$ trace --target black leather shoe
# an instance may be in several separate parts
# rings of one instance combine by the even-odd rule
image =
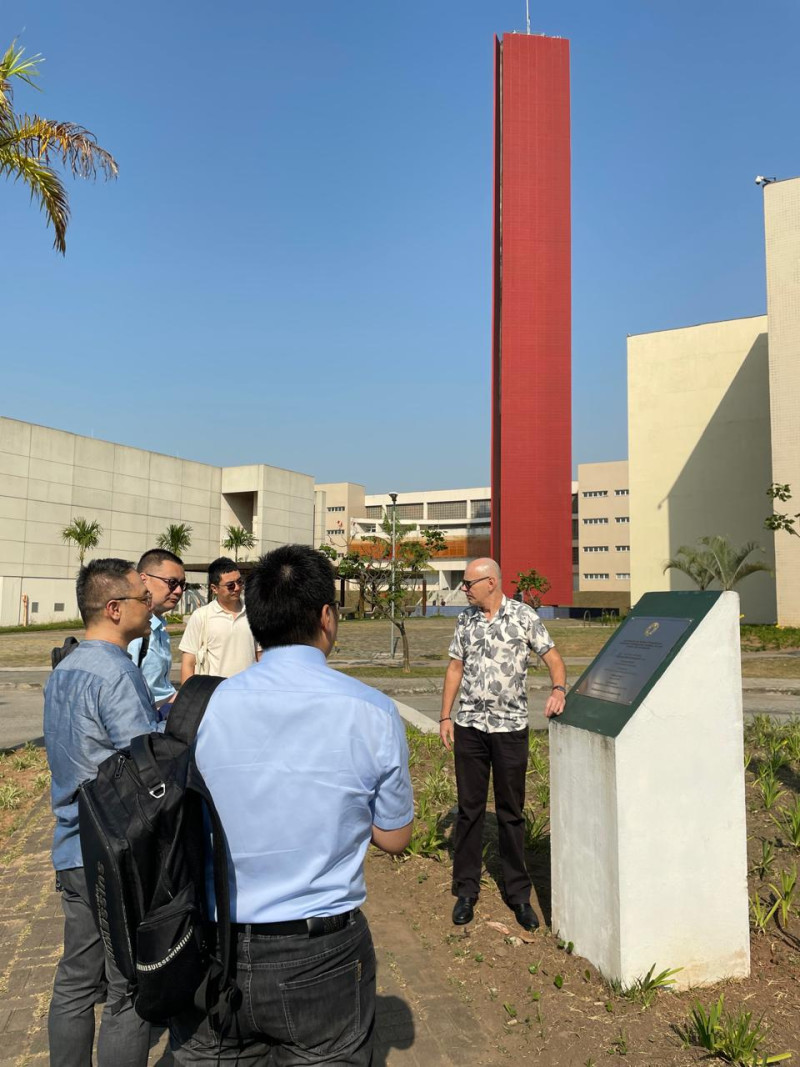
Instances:
[[[528,902],[523,902],[511,906],[518,924],[528,931],[532,931],[538,928],[540,924],[530,903]]]
[[[452,920],[455,925],[465,925],[472,921],[474,914],[474,905],[477,899],[469,897],[459,896],[453,909]]]

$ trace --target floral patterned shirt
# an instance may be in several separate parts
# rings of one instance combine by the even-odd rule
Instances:
[[[459,710],[452,717],[458,726],[475,728],[485,732],[511,732],[523,729],[528,725],[526,682],[529,652],[533,650],[541,657],[555,646],[544,625],[530,606],[504,597],[493,619],[488,620],[480,609],[471,606],[458,616],[456,628],[449,650],[449,657],[463,662],[463,675]]]

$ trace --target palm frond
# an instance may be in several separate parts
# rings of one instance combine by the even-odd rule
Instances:
[[[57,155],[63,164],[70,169],[73,175],[85,178],[95,178],[99,168],[105,174],[107,179],[116,178],[118,174],[118,166],[112,155],[97,144],[95,136],[82,126],[72,123],[55,121],[36,115],[23,115],[12,117],[7,129],[0,132],[0,148],[5,142],[9,147],[17,145],[27,155],[34,156],[50,165],[52,155]]]
[[[25,155],[14,149],[5,149],[0,144],[0,175],[23,181],[29,190],[31,199],[37,201],[47,220],[54,228],[54,247],[64,255],[66,250],[65,236],[70,214],[67,193],[58,175],[42,161]]]
[[[24,60],[24,48],[17,45],[15,38],[0,60],[0,109],[9,108],[13,101],[13,87],[12,78],[16,78],[39,90],[34,80],[39,74],[39,66],[44,59],[39,53]]]

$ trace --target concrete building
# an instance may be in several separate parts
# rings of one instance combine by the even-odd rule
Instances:
[[[764,529],[764,519],[772,507],[765,491],[772,482],[789,483],[800,500],[800,209],[800,178],[768,184],[764,190],[768,314],[629,337],[628,344],[628,387],[631,519],[631,595],[634,603],[645,591],[690,588],[692,584],[677,570],[663,571],[664,564],[683,545],[693,545],[700,536],[724,534],[736,545],[755,540],[764,552],[753,556],[774,567],[774,576],[763,572],[749,577],[738,587],[746,621],[800,625],[800,538]]]
[[[616,461],[604,463],[582,464],[578,466],[578,551],[579,589],[586,592],[630,594],[630,519],[628,473],[628,461]]]
[[[505,594],[513,594],[512,576],[532,565],[550,578],[551,590],[544,598],[546,604],[565,604],[573,593],[570,541],[571,503],[571,260],[569,43],[566,39],[526,34],[509,34],[495,42],[494,255],[492,374],[492,493],[492,554],[503,569]]]
[[[192,528],[192,544],[185,554],[187,569],[203,568],[221,553],[220,545],[228,525],[240,525],[252,532],[257,540],[252,556],[288,541],[310,543],[313,537],[314,489],[311,476],[259,464],[236,467],[217,467],[0,417],[0,625],[56,621],[78,617],[73,585],[79,567],[78,548],[63,541],[62,531],[76,516],[99,521],[103,531],[99,546],[86,558],[114,556],[136,560],[171,523],[188,523]]]

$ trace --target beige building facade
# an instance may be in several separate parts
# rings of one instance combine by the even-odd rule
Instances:
[[[98,548],[88,553],[86,559],[113,556],[136,560],[170,524],[185,523],[192,527],[192,544],[185,554],[187,569],[202,568],[222,553],[221,543],[228,525],[242,525],[257,537],[252,556],[288,541],[312,542],[315,494],[311,476],[259,464],[222,468],[0,417],[0,625],[58,621],[78,616],[73,586],[79,565],[78,548],[63,541],[62,530],[78,517],[98,521],[103,531]]]
[[[791,181],[773,182],[764,187],[764,196],[769,334],[769,369],[772,481],[792,486],[793,499],[785,505],[779,504],[776,510],[800,512],[800,178]],[[783,532],[777,534],[774,541],[777,614],[779,622],[800,627],[800,538]]]
[[[600,463],[582,464],[578,466],[578,588],[582,591],[622,594],[630,592],[630,503],[627,460]]]

